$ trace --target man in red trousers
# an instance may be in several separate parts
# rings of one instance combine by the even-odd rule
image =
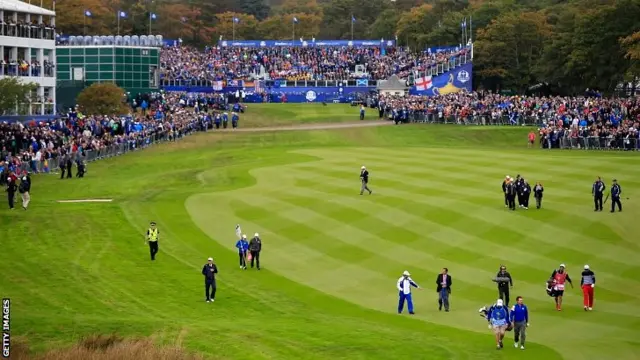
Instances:
[[[594,272],[590,269],[589,265],[584,265],[584,271],[582,272],[581,285],[583,293],[583,303],[585,311],[591,311],[593,307],[594,297],[594,289],[596,280]]]

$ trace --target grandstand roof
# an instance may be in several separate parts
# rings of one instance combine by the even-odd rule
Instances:
[[[22,13],[50,16],[55,16],[55,12],[50,10],[46,9],[17,0],[0,0],[0,9],[5,10],[14,11]]]

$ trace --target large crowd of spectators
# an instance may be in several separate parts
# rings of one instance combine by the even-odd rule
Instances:
[[[375,80],[388,79],[393,73],[405,79],[412,71],[426,72],[432,67],[452,61],[456,58],[467,54],[467,48],[436,53],[424,52],[412,52],[404,48],[396,47],[385,48],[375,47],[284,47],[268,48],[208,47],[203,52],[193,48],[180,46],[164,48],[161,53],[161,80],[191,82],[252,79],[258,76],[264,71],[270,79],[303,80],[346,80],[364,78]],[[366,72],[356,72],[356,65],[363,65]]]
[[[510,96],[480,92],[460,92],[458,93],[432,97],[418,96],[381,96],[375,99],[373,105],[379,109],[380,115],[399,122],[418,121],[469,123],[487,123],[520,125],[521,124],[536,125],[540,126],[540,134],[542,138],[556,139],[555,145],[559,146],[559,139],[565,138],[594,137],[624,139],[640,139],[640,97],[624,98],[611,98],[579,96],[575,97],[562,97]]]
[[[194,131],[203,131],[213,128],[215,110],[244,112],[244,105],[231,103],[228,98],[215,94],[156,93],[132,100],[135,109],[133,113],[123,117],[115,117],[96,115],[86,116],[72,108],[66,116],[52,122],[0,123],[0,184],[11,173],[19,174],[26,171],[34,173],[55,171],[62,158],[71,158],[79,167],[85,160],[88,152],[92,153],[92,158],[98,158],[144,147],[153,142],[163,140],[174,141]]]

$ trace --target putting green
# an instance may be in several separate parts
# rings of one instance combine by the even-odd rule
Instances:
[[[423,148],[391,149],[379,148],[331,148],[294,151],[299,155],[314,156],[316,161],[258,168],[249,171],[256,181],[254,186],[228,191],[193,195],[186,200],[187,211],[200,229],[223,246],[232,249],[235,243],[233,225],[239,222],[249,238],[257,231],[263,240],[262,267],[289,279],[364,307],[390,313],[395,313],[397,298],[395,282],[403,270],[409,270],[415,280],[426,289],[415,294],[417,318],[424,321],[485,333],[486,325],[477,314],[478,307],[494,302],[497,294],[492,278],[500,264],[506,264],[516,280],[511,296],[522,295],[529,306],[532,325],[528,332],[529,341],[551,346],[568,359],[606,358],[633,359],[639,348],[636,335],[640,310],[639,247],[631,225],[637,212],[633,203],[627,201],[621,214],[593,213],[589,187],[595,175],[616,176],[625,186],[625,195],[636,199],[639,169],[624,167],[624,174],[616,173],[629,159],[623,156],[593,157],[583,153],[565,153],[536,157],[520,152]],[[499,185],[506,173],[514,177],[519,172],[531,182],[542,181],[546,188],[543,209],[505,211]],[[566,263],[577,288],[566,292],[563,312],[556,312],[552,300],[544,292],[544,282],[560,263]],[[582,298],[579,283],[582,266],[589,263],[598,277],[595,311],[586,313],[582,310]],[[438,312],[434,278],[442,267],[448,267],[454,280],[452,288],[452,313]],[[369,167],[374,194],[359,196],[358,168],[362,165]],[[197,175],[204,186],[215,186],[207,180],[214,177],[215,170]]]

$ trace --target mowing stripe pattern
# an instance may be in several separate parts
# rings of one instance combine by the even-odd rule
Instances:
[[[487,328],[476,313],[478,308],[496,301],[498,293],[493,278],[500,264],[506,264],[516,282],[511,296],[524,295],[531,312],[530,340],[555,347],[568,359],[592,358],[600,350],[603,356],[629,358],[628,348],[610,348],[607,339],[636,344],[635,328],[640,321],[639,245],[630,226],[635,209],[632,201],[625,201],[625,211],[619,214],[593,213],[590,192],[591,182],[600,174],[610,186],[611,177],[617,177],[625,190],[625,197],[636,198],[640,169],[625,167],[623,176],[619,172],[625,158],[590,158],[588,154],[535,158],[495,151],[421,149],[348,148],[298,151],[320,158],[315,162],[256,169],[251,172],[258,182],[253,187],[226,192],[196,195],[188,199],[186,204],[193,221],[213,239],[228,247],[234,244],[233,224],[240,223],[248,235],[260,232],[265,248],[261,259],[265,268],[295,281],[362,306],[390,313],[395,312],[397,297],[394,282],[405,268],[425,290],[414,295],[418,319],[481,332]],[[542,181],[546,188],[542,211],[534,209],[511,212],[504,209],[500,184],[506,173],[514,177],[520,172],[529,182]],[[552,299],[544,292],[545,280],[560,263],[566,263],[577,288],[566,290],[564,312],[556,313]],[[579,283],[583,264],[589,264],[598,276],[595,311],[584,314]],[[453,278],[451,313],[438,313],[435,277],[442,267],[448,267]],[[363,163],[370,170],[373,195],[359,196],[359,168]],[[571,339],[562,335],[575,332]]]

